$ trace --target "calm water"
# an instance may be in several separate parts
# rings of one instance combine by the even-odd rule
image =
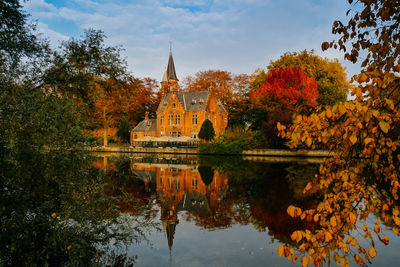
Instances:
[[[33,168],[31,163],[20,170],[9,168],[9,177],[13,177],[11,181],[3,180],[1,202],[0,266],[42,266],[46,264],[53,266],[280,266],[294,266],[287,258],[278,258],[277,249],[282,243],[296,250],[299,245],[290,238],[293,231],[301,229],[316,230],[312,222],[291,218],[285,210],[292,204],[306,209],[315,208],[323,196],[316,193],[304,196],[303,189],[318,170],[320,160],[264,158],[260,161],[233,157],[161,156],[126,154],[96,154],[92,157],[68,158],[49,153],[46,157],[49,162],[40,162]],[[393,234],[390,226],[381,225],[382,232],[390,238],[390,244],[386,246],[376,241],[377,255],[370,265],[379,266],[397,266],[400,261],[400,238]],[[362,235],[362,221],[353,232],[346,233],[358,238],[360,243],[366,242]],[[372,214],[365,223],[372,228],[377,218]],[[350,264],[355,265],[351,259],[350,250]]]
[[[287,244],[296,247],[290,236],[295,229],[312,229],[312,224],[289,217],[286,210],[291,203],[306,208],[316,207],[318,199],[305,196],[302,191],[309,180],[318,170],[318,159],[311,163],[303,159],[282,159],[244,160],[240,158],[207,158],[166,156],[166,158],[154,158],[148,155],[135,156],[103,158],[102,168],[109,174],[121,172],[121,165],[130,170],[125,170],[126,178],[134,185],[129,188],[129,194],[143,200],[144,209],[136,213],[127,208],[124,212],[144,217],[159,224],[147,236],[147,241],[127,247],[128,254],[136,257],[137,266],[293,266],[292,262],[277,256],[278,245]],[[388,228],[385,232],[391,240],[389,248],[377,243],[378,257],[373,260],[373,264],[379,266],[396,266],[400,258],[398,251],[400,241]],[[372,215],[367,223],[373,225],[376,220]],[[356,231],[352,231],[354,236],[361,235]]]

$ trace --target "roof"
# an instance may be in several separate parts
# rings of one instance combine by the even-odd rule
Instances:
[[[221,113],[225,113],[226,115],[227,112],[225,108],[219,100],[217,100],[218,102],[218,106]]]
[[[133,132],[143,131],[144,132],[156,132],[157,130],[157,125],[156,119],[147,119],[149,120],[144,120],[139,123],[132,131]]]
[[[191,92],[181,92],[177,93],[177,96],[179,101],[182,105],[184,107],[185,111],[202,111],[206,110],[206,106],[209,95],[209,91],[193,91]],[[171,93],[167,93],[160,104],[160,108],[159,108],[158,112],[163,112],[168,103],[170,98],[172,94]],[[224,111],[226,113],[225,109],[222,106],[223,105],[219,103],[219,107],[221,105],[220,109],[221,111],[221,106]]]
[[[178,77],[177,79],[175,68],[173,58],[171,50],[170,53],[167,68],[167,76],[168,80],[174,80],[178,81]]]

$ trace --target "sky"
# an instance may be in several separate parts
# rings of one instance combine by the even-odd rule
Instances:
[[[242,73],[251,74],[258,68],[265,68],[271,60],[277,60],[283,53],[314,49],[316,54],[329,58],[338,58],[347,69],[350,77],[359,71],[359,66],[343,60],[343,53],[332,49],[322,52],[321,43],[336,38],[331,33],[333,20],[346,18],[345,14],[349,7],[345,0],[178,0],[46,0],[30,0],[25,3],[25,10],[37,24],[39,32],[49,39],[54,48],[59,47],[60,41],[82,36],[85,29],[91,28],[104,31],[107,37],[106,45],[122,46],[124,50],[122,54],[127,61],[129,69],[136,78],[151,77],[160,81],[167,64],[171,42],[177,75],[180,80],[199,71],[214,69],[224,70],[237,74]]]

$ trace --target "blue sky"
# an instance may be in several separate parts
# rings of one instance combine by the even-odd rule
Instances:
[[[243,73],[251,74],[256,68],[264,68],[272,60],[278,59],[284,52],[289,52],[314,49],[317,54],[330,58],[339,58],[347,68],[350,75],[355,74],[360,68],[342,60],[343,54],[336,50],[321,51],[321,42],[334,39],[331,30],[333,20],[345,18],[345,13],[349,7],[345,0],[194,0],[148,0],[144,1],[110,0],[31,0],[25,3],[25,9],[38,24],[39,31],[49,38],[54,47],[58,46],[59,41],[82,35],[84,28],[102,29],[108,37],[107,45],[120,45],[126,50],[122,53],[127,60],[131,72],[138,77],[150,77],[160,80],[167,63],[169,50],[169,41],[172,40],[174,57],[178,78],[193,74],[201,70],[214,69],[226,70],[236,74]]]

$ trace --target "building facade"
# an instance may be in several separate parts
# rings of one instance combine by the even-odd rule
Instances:
[[[162,98],[157,111],[157,119],[149,119],[148,114],[146,112],[145,120],[139,123],[131,132],[131,141],[147,136],[158,137],[166,136],[175,137],[179,137],[184,136],[194,138],[198,138],[198,134],[203,123],[207,118],[211,121],[217,135],[225,130],[228,120],[228,114],[225,108],[215,95],[213,88],[205,91],[178,92],[178,80],[175,69],[172,52],[170,52],[167,68],[164,73],[161,83],[161,89]]]

